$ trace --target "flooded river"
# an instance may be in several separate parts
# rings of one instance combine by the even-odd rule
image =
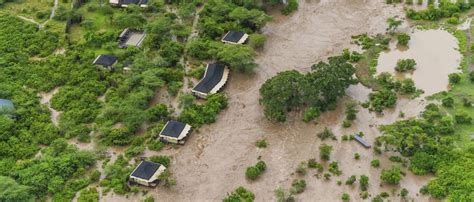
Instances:
[[[216,123],[202,127],[198,132],[193,132],[183,147],[161,151],[160,154],[174,156],[170,168],[177,180],[177,185],[169,189],[161,186],[146,190],[158,201],[220,201],[238,186],[244,186],[256,194],[256,201],[275,201],[274,192],[278,187],[289,188],[292,180],[298,178],[294,172],[300,162],[313,158],[319,159],[319,147],[322,141],[315,135],[326,127],[332,128],[339,140],[335,141],[328,140],[324,142],[334,147],[331,159],[338,161],[343,174],[328,181],[316,178],[311,170],[304,178],[308,184],[305,192],[296,196],[298,201],[339,201],[343,192],[347,192],[354,201],[360,201],[358,186],[336,185],[338,180],[344,181],[351,175],[368,175],[370,179],[369,191],[373,196],[383,191],[390,193],[394,187],[386,186],[381,187],[379,177],[381,170],[370,167],[370,160],[381,159],[383,168],[390,167],[391,163],[385,160],[387,155],[377,156],[370,150],[366,150],[354,142],[343,142],[339,138],[343,135],[361,131],[365,133],[365,138],[371,143],[379,133],[377,125],[391,123],[398,119],[402,109],[406,117],[417,116],[425,104],[422,100],[400,100],[396,108],[380,116],[361,108],[357,119],[351,128],[342,128],[344,103],[351,99],[365,101],[370,90],[361,85],[352,86],[348,90],[348,96],[340,101],[337,110],[325,113],[319,119],[319,123],[304,123],[301,119],[301,115],[295,112],[286,123],[273,123],[266,120],[263,116],[262,108],[259,104],[259,89],[263,82],[282,71],[294,69],[304,72],[309,70],[311,65],[329,56],[338,54],[345,48],[351,47],[351,36],[367,32],[371,34],[384,32],[386,28],[386,18],[397,15],[403,16],[403,8],[386,5],[383,1],[361,0],[322,0],[318,1],[300,1],[300,10],[291,16],[284,17],[275,12],[275,20],[264,27],[264,33],[268,35],[267,43],[257,59],[259,67],[254,75],[233,74],[224,91],[229,97],[229,107],[220,114]],[[429,200],[416,194],[422,185],[427,182],[428,177],[417,177],[407,171],[407,175],[401,182],[400,186],[409,189],[409,197],[419,201]],[[267,169],[259,179],[253,182],[246,180],[245,169],[257,162],[259,157],[267,163]],[[142,194],[132,195],[125,198],[112,194],[101,201],[141,201]],[[264,149],[256,148],[255,141],[265,138],[270,146]],[[357,161],[352,158],[356,152],[361,155],[361,159]],[[395,196],[391,196],[391,200],[400,200]]]
[[[461,72],[458,69],[461,59],[461,55],[457,49],[458,47],[458,43],[456,38],[446,31],[442,30],[415,30],[411,35],[411,39],[409,42],[407,50],[403,50],[397,49],[395,44],[392,44],[392,51],[381,53],[378,61],[377,72],[389,72],[395,74],[399,77],[405,76],[413,79],[417,88],[424,90],[426,96],[442,91],[447,90],[449,82],[447,77],[450,73]],[[417,62],[416,70],[411,73],[399,74],[394,72],[396,64],[399,59],[413,59]]]

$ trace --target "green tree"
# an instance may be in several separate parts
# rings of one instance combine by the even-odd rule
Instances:
[[[224,45],[220,51],[217,55],[217,58],[228,65],[233,69],[243,72],[249,73],[252,72],[257,65],[254,61],[256,54],[254,50],[251,47],[243,45]]]
[[[251,202],[255,199],[255,195],[250,191],[241,186],[232,192],[227,194],[226,198],[223,199],[223,202]]]
[[[328,161],[330,159],[330,155],[332,151],[332,146],[326,144],[322,144],[319,148],[320,152],[320,157],[323,161],[324,160]]]

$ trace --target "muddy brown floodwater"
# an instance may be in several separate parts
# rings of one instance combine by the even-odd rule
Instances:
[[[427,96],[442,91],[447,90],[449,82],[447,77],[450,73],[461,72],[458,69],[461,59],[461,55],[457,49],[458,45],[457,39],[452,35],[446,31],[442,30],[415,30],[411,35],[411,39],[409,42],[407,51],[396,49],[394,42],[391,46],[392,50],[388,52],[381,53],[378,60],[377,72],[389,72],[396,75],[395,70],[396,63],[400,59],[413,59],[417,62],[416,69],[413,73],[397,74],[397,76],[404,76],[413,79],[417,88],[419,88],[425,91],[424,95]]]
[[[348,192],[353,201],[360,201],[358,186],[336,185],[337,180],[345,181],[351,175],[368,175],[370,179],[369,191],[373,196],[383,191],[391,193],[392,186],[380,186],[379,176],[381,169],[370,168],[370,161],[374,159],[382,159],[384,169],[392,164],[385,160],[387,155],[375,156],[372,150],[366,150],[354,142],[341,142],[340,136],[354,132],[363,131],[367,140],[372,142],[379,133],[377,129],[377,125],[390,123],[396,120],[401,109],[406,110],[406,117],[416,116],[423,108],[424,102],[420,100],[400,100],[396,109],[386,112],[384,116],[377,116],[362,108],[352,127],[347,129],[340,127],[344,118],[343,103],[350,99],[365,101],[370,90],[360,85],[351,86],[348,90],[349,96],[341,100],[336,111],[324,113],[319,119],[319,124],[301,122],[301,114],[293,114],[286,123],[273,123],[266,120],[263,115],[262,108],[259,104],[259,88],[264,81],[282,71],[294,69],[304,72],[309,70],[312,64],[329,56],[340,53],[342,49],[350,47],[351,36],[366,32],[373,34],[386,31],[386,18],[397,15],[403,16],[402,8],[387,5],[381,0],[323,0],[319,1],[300,1],[300,10],[288,17],[279,16],[275,11],[275,20],[264,27],[264,33],[268,35],[268,40],[264,50],[256,59],[259,66],[254,75],[233,74],[225,90],[229,97],[229,107],[220,114],[216,123],[205,126],[191,135],[185,145],[178,148],[161,151],[160,154],[174,156],[170,168],[177,180],[177,185],[169,189],[160,186],[153,189],[147,189],[148,193],[153,195],[157,201],[220,201],[238,186],[244,186],[256,194],[256,201],[275,201],[274,190],[279,187],[289,188],[292,180],[298,177],[293,173],[300,162],[313,158],[319,159],[319,146],[323,142],[315,135],[326,127],[332,128],[340,141],[324,141],[334,146],[332,160],[338,161],[343,174],[328,181],[314,177],[314,171],[310,171],[304,178],[307,182],[307,188],[305,192],[296,196],[298,201],[339,201],[343,192]],[[428,181],[428,177],[417,177],[407,171],[407,175],[401,182],[400,186],[409,189],[409,197],[419,201],[426,201],[429,199],[417,195],[419,188]],[[244,172],[247,167],[256,163],[259,157],[267,163],[267,169],[259,179],[253,182],[246,180]],[[110,194],[101,201],[139,201],[143,198],[141,194],[119,197],[114,194]],[[266,149],[258,149],[254,144],[258,139],[266,139],[269,145]],[[357,161],[352,157],[356,152],[361,154],[361,159]],[[390,199],[399,200],[395,195]]]

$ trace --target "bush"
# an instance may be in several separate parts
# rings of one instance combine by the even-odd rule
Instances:
[[[297,10],[298,10],[298,1],[296,0],[289,0],[287,5],[281,10],[282,14],[287,15],[288,15],[293,12]]]
[[[330,155],[332,150],[332,146],[326,144],[322,144],[319,148],[320,153],[320,157],[322,160],[326,160],[326,161],[330,160]]]
[[[472,117],[471,117],[465,112],[457,112],[455,115],[455,120],[457,124],[470,124],[472,121]]]
[[[380,179],[385,183],[394,185],[399,184],[399,183],[402,178],[402,173],[399,166],[393,166],[391,169],[387,170],[382,170],[382,172],[380,176]]]
[[[469,78],[471,82],[474,82],[474,71],[471,71],[469,74]]]
[[[356,176],[354,175],[350,176],[346,181],[345,184],[348,185],[353,185],[356,180]]]
[[[320,113],[320,110],[318,108],[310,107],[304,111],[303,117],[303,121],[305,122],[309,122],[313,120],[318,117],[319,117]]]
[[[262,140],[257,140],[255,144],[258,148],[266,148],[267,147],[267,143],[265,139],[260,139]]]
[[[255,166],[251,166],[246,169],[246,174],[245,172],[247,179],[253,180],[256,180],[266,169],[266,165],[264,161],[259,161]]]
[[[318,169],[317,170],[319,171],[317,172],[321,172],[323,171],[323,167],[322,164],[321,164],[315,161],[317,160],[314,159],[309,159],[308,162],[308,166],[307,164],[308,168]]]
[[[404,188],[400,191],[400,195],[402,198],[406,198],[406,196],[408,196],[409,191],[405,188]]]
[[[263,49],[264,45],[266,41],[266,36],[262,34],[251,34],[249,37],[249,46],[257,50]]]
[[[449,83],[452,84],[458,84],[460,82],[461,78],[461,76],[460,75],[456,73],[453,73],[448,75],[449,79]]]
[[[323,131],[317,134],[318,137],[322,140],[324,140],[328,138],[334,139],[336,138],[334,134],[331,130],[326,127],[325,127]]]
[[[398,72],[405,72],[415,70],[416,62],[414,59],[399,59],[397,62],[395,69]]]
[[[454,99],[451,97],[446,97],[442,99],[442,105],[446,107],[450,108],[454,106]]]
[[[359,160],[360,158],[360,154],[359,153],[355,153],[354,155],[354,159]]]
[[[403,45],[404,46],[408,45],[408,41],[409,42],[411,38],[408,34],[404,33],[400,33],[400,35],[399,33],[397,37],[398,43],[399,45]]]
[[[376,159],[371,161],[371,166],[375,168],[379,167],[380,165],[380,161]]]
[[[223,199],[223,202],[250,202],[254,200],[255,199],[255,195],[250,191],[240,186],[234,191],[227,195],[227,197]]]
[[[333,173],[334,175],[338,176],[342,174],[342,172],[343,171],[339,170],[338,163],[337,161],[333,161],[335,162],[331,162],[329,165],[329,169],[328,167],[329,172]]]
[[[368,177],[365,175],[361,175],[359,179],[360,188],[362,191],[366,191],[369,185],[369,177]]]
[[[153,156],[148,159],[153,162],[158,163],[168,168],[170,166],[171,158],[173,157],[169,156]]]
[[[306,187],[306,181],[304,180],[300,180],[294,179],[292,183],[292,186],[290,190],[290,193],[295,194],[299,194],[303,192],[304,192],[304,191]]]
[[[301,162],[298,166],[296,170],[296,173],[303,176],[306,175],[306,169],[307,163],[305,162]]]
[[[349,194],[345,193],[343,193],[341,199],[344,201],[349,201],[350,199],[350,198]]]

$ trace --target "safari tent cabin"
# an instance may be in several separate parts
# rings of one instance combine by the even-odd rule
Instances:
[[[122,31],[122,32],[119,36],[119,48],[126,48],[129,46],[133,46],[140,47],[146,35],[144,31],[135,30],[135,29],[126,28],[126,29]]]
[[[168,121],[164,127],[161,131],[159,135],[159,139],[164,142],[168,142],[178,144],[183,144],[185,143],[184,139],[188,134],[191,130],[191,126],[187,124],[181,122],[175,121]]]
[[[93,64],[98,65],[96,66],[101,66],[108,69],[112,69],[111,68],[117,61],[118,60],[117,57],[109,55],[100,55],[94,60]]]
[[[148,0],[109,0],[110,5],[118,7],[127,7],[132,4],[135,4],[143,8],[148,7]]]
[[[12,101],[4,99],[0,99],[0,114],[8,114],[14,111],[15,108],[13,103],[12,102]]]
[[[372,146],[369,144],[357,134],[355,134],[353,135],[355,140],[360,143],[360,144],[366,148],[370,148]]]
[[[166,167],[160,164],[148,161],[146,161],[142,160],[138,166],[132,172],[129,177],[129,182],[136,183],[141,185],[153,187],[157,186],[158,182],[159,182],[158,179],[159,175],[163,173],[166,169]]]
[[[237,31],[230,31],[226,33],[226,34],[221,41],[225,43],[234,44],[243,44],[248,39],[249,35],[243,32]]]
[[[212,63],[214,64],[208,64],[206,68],[204,76],[199,82],[192,90],[193,93],[197,96],[204,99],[209,95],[215,94],[216,93],[224,86],[227,81],[229,75],[229,71],[230,71],[225,65],[216,63]]]

